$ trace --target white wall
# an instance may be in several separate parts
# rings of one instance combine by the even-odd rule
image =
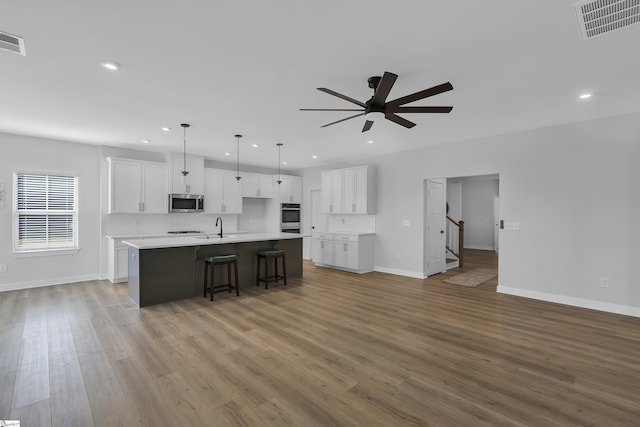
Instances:
[[[100,275],[100,218],[99,147],[94,146],[0,133],[0,182],[5,183],[6,197],[4,207],[0,207],[0,264],[7,264],[7,273],[0,273],[0,290],[31,287],[95,279]],[[15,171],[54,172],[75,174],[79,175],[79,252],[75,254],[29,257],[15,257],[12,253],[12,204],[13,190],[12,173]]]
[[[519,231],[500,230],[499,291],[640,316],[640,288],[637,263],[640,253],[640,225],[637,220],[640,215],[640,169],[636,165],[640,156],[640,113],[448,144],[361,160],[357,164],[377,165],[378,200],[377,204],[375,262],[377,268],[421,274],[423,270],[423,201],[422,188],[424,179],[494,174],[500,175],[500,217],[506,221],[520,223]],[[319,186],[320,167],[304,171],[304,186]],[[610,278],[610,288],[600,288],[600,278]],[[402,219],[411,219],[411,227],[402,227]]]

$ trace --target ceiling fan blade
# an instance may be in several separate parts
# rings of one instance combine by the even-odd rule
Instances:
[[[365,104],[359,101],[329,89],[325,88],[316,88],[319,90],[326,93],[340,98],[360,106],[364,108]]]
[[[446,82],[446,83],[421,91],[390,101],[385,105],[395,107],[409,103],[442,93],[454,89],[450,82]]]
[[[320,127],[325,127],[342,122],[359,116],[362,116],[366,113],[363,112],[340,120],[339,120],[326,124]]]
[[[384,105],[385,101],[391,90],[398,76],[395,74],[385,71],[373,97],[373,103],[376,105]]]
[[[450,106],[431,106],[423,107],[415,106],[417,107],[407,106],[399,106],[394,108],[387,108],[386,111],[392,113],[449,113],[454,108]]]
[[[372,126],[374,122],[369,120],[367,120],[364,125],[362,131],[363,132],[365,132],[369,130]]]
[[[395,115],[397,114],[387,112],[386,114],[385,112],[385,118],[396,123],[401,125],[407,128],[411,128],[415,126],[416,124],[399,116]]]
[[[301,108],[300,111],[365,111],[361,109],[315,109],[305,108]]]

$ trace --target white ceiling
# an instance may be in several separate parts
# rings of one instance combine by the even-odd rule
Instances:
[[[0,131],[94,144],[158,151],[182,151],[182,121],[192,125],[187,134],[187,151],[222,161],[235,162],[237,133],[243,134],[240,151],[241,163],[272,167],[277,165],[276,143],[283,142],[282,160],[295,169],[478,137],[640,111],[640,25],[582,42],[571,0],[534,0],[530,2],[502,0],[427,2],[423,0],[383,1],[379,0],[171,1],[162,0],[58,1],[4,1],[0,18],[0,31],[25,37],[26,57],[0,50]],[[400,75],[388,99],[394,99],[450,80],[455,90],[418,102],[413,105],[453,105],[451,114],[404,114],[418,125],[410,130],[386,120],[375,123],[371,131],[361,134],[364,118],[357,118],[325,128],[319,126],[353,114],[337,112],[300,112],[300,108],[353,108],[352,104],[316,90],[323,86],[365,102],[372,94],[366,78],[388,71]],[[109,72],[99,65],[106,59],[121,64],[121,71]],[[594,93],[587,102],[577,99],[582,92]],[[161,126],[172,126],[172,132],[162,132]]]

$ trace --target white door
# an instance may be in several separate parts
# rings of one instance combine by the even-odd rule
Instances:
[[[426,180],[425,210],[426,214],[425,241],[425,251],[426,257],[425,261],[426,269],[425,274],[429,276],[445,271],[446,265],[446,249],[445,232],[446,220],[445,180],[442,179]]]
[[[499,242],[499,196],[495,194],[494,195],[494,231],[494,251],[498,254]]]
[[[310,226],[312,234],[318,232],[327,232],[327,214],[322,213],[322,191],[319,189],[312,189],[310,192],[310,202],[311,222]],[[321,254],[313,254],[313,252],[318,249],[313,245],[312,246],[311,259],[315,261],[315,258]]]

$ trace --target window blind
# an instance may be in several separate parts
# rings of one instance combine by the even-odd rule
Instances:
[[[77,224],[78,220],[77,203],[77,195],[78,177],[72,176],[19,173],[14,173],[14,251],[22,251],[73,248],[78,248]]]

